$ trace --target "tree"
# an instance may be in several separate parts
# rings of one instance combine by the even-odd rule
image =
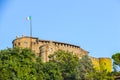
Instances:
[[[9,48],[5,50],[1,50],[0,53],[0,80],[62,80],[62,78],[61,74],[60,69],[57,65],[57,64],[53,62],[49,62],[45,63],[42,62],[40,57],[36,57],[34,53],[33,53],[31,49],[27,49],[27,48],[24,49],[17,47],[13,48]]]
[[[66,80],[75,80],[76,76],[75,78],[76,75],[76,73],[75,69],[78,64],[78,60],[79,60],[77,56],[75,54],[74,56],[72,52],[71,52],[60,50],[57,51],[53,54],[49,56],[49,57],[51,61],[56,63],[60,69],[62,74],[63,79]]]
[[[80,60],[79,59],[78,66],[76,67],[77,77],[76,75],[77,80],[86,80],[88,75],[89,75],[89,73],[93,72],[94,69],[93,68],[92,62],[90,58],[89,59],[88,55],[83,56]]]
[[[120,53],[117,53],[112,55],[113,63],[113,68],[116,73],[117,71],[117,67],[120,67]]]
[[[1,50],[0,53],[0,80],[36,80],[36,76],[35,73],[36,75],[36,70],[33,65],[34,63],[35,65],[35,56],[33,52],[29,49],[26,48],[24,49],[16,47],[14,48],[9,48],[5,50]]]
[[[87,55],[83,56],[80,60],[75,54],[74,56],[72,52],[71,52],[60,50],[57,51],[49,56],[50,60],[50,61],[45,63],[43,62],[42,61],[40,57],[35,56],[34,52],[30,49],[24,48],[26,49],[18,48],[20,47],[16,47],[14,48],[10,48],[3,50],[0,51],[0,80],[112,80],[113,78],[113,77],[110,73],[104,72],[97,72],[93,70],[92,62],[91,61]],[[115,62],[115,63],[119,64],[116,62]],[[115,59],[116,61],[116,56]]]
[[[37,56],[36,61],[33,65],[35,67],[33,67],[35,75],[36,75],[36,80],[46,80],[44,78],[44,74],[43,70],[44,68],[44,64],[39,56],[38,58]]]
[[[119,77],[120,73],[120,69],[119,71],[120,67],[120,52],[116,53],[112,55],[113,63],[113,71],[114,69],[113,73],[115,77]]]
[[[62,77],[62,75],[60,69],[55,62],[53,62],[49,61],[51,62],[46,62],[44,65],[43,71],[44,73],[44,80],[63,80]]]
[[[114,80],[114,77],[112,73],[107,71],[108,70],[103,70],[105,71],[98,71],[100,72],[96,71],[92,72],[88,75],[87,80]]]

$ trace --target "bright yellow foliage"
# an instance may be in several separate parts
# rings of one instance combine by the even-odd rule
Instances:
[[[109,58],[99,58],[100,69],[101,71],[106,70],[108,71],[106,72],[112,72],[112,60]]]
[[[112,60],[109,58],[91,58],[94,68],[96,71],[102,71],[106,70],[108,72],[112,72]]]
[[[99,59],[97,58],[92,58],[91,61],[92,59],[93,66],[96,71],[100,71]]]

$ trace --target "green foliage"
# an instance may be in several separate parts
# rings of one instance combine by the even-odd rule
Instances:
[[[94,69],[93,68],[92,62],[90,58],[86,55],[81,58],[83,59],[80,59],[78,64],[76,68],[77,74],[76,76],[77,80],[86,80],[88,75],[89,75],[89,73],[93,72]]]
[[[117,54],[113,54],[112,57],[112,58],[117,65],[120,65],[120,53],[115,53]]]
[[[112,73],[105,70],[100,72],[95,71],[90,73],[87,77],[87,80],[114,80],[114,77]]]
[[[119,66],[120,68],[120,53],[117,53],[112,55],[113,63],[113,68],[116,73],[117,71],[117,66]]]
[[[44,66],[43,71],[45,73],[44,80],[62,80],[62,75],[59,68],[56,63],[52,62],[46,62]]]
[[[10,48],[5,50],[1,50],[0,53],[0,80],[62,80],[62,78],[59,68],[56,63],[52,62],[42,63],[44,62],[42,62],[40,57],[35,57],[34,53],[29,49],[25,48],[27,49],[18,48],[20,47],[16,47],[14,48]]]
[[[106,72],[99,72],[93,71],[93,68],[92,63],[88,56],[83,56],[82,59],[80,59],[75,55],[71,52],[60,50],[59,50],[53,54],[49,56],[50,60],[49,62],[43,63],[40,57],[36,57],[33,52],[29,49],[26,48],[24,49],[17,47],[13,48],[10,48],[3,50],[0,51],[0,80],[112,80],[112,78],[113,78],[111,74]]]
[[[75,69],[78,64],[78,60],[79,60],[77,56],[75,54],[74,56],[72,52],[71,52],[60,50],[59,50],[53,54],[49,56],[51,60],[52,61],[56,63],[60,69],[62,74],[63,79],[66,80],[75,80],[75,77],[76,73]]]
[[[1,50],[0,53],[0,66],[1,64],[0,69],[0,78],[2,79],[6,78],[4,79],[10,79],[14,80],[19,79],[17,80],[21,79],[24,80],[28,80],[32,79],[34,80],[34,76],[35,76],[32,71],[33,65],[32,67],[33,62],[33,58],[35,58],[35,57],[31,50],[27,49],[15,48],[12,49],[10,48],[6,50]]]

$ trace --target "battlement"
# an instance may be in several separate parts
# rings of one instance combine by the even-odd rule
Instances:
[[[31,37],[33,41],[33,39],[39,40],[39,42],[46,43],[50,43],[51,42],[55,44],[55,45],[68,47],[76,48],[80,48],[80,46],[75,45],[67,43],[60,42],[56,41],[48,40],[38,39],[40,38],[26,36],[22,35],[22,37],[18,37],[17,35],[15,40],[14,39],[12,43],[15,44],[13,43],[17,40],[19,40],[25,38],[27,39],[28,37],[30,39]]]
[[[15,38],[17,39],[13,40],[12,44],[13,42],[13,47],[18,46],[24,48],[31,48],[34,52],[35,50],[35,52],[37,56],[41,56],[44,62],[49,61],[48,56],[50,54],[52,54],[56,51],[60,49],[65,51],[74,52],[72,53],[76,55],[80,58],[84,55],[88,55],[89,52],[79,47],[79,46],[67,43],[60,42],[56,41],[49,40],[45,40],[34,37],[30,37],[22,35],[22,37],[17,37]],[[32,43],[32,47],[30,46]]]

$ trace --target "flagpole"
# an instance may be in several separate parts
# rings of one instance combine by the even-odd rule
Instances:
[[[30,15],[30,47],[32,50],[32,19]]]

